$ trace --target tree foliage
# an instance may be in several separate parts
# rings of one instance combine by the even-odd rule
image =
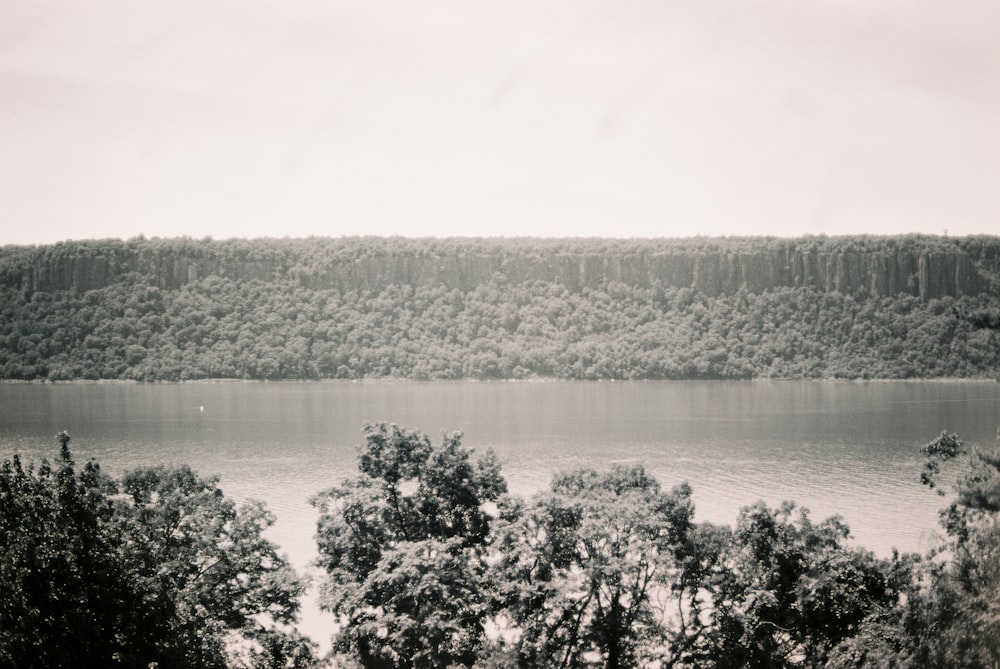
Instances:
[[[1000,581],[1000,455],[975,455],[968,473],[957,481],[955,501],[941,515],[951,542],[930,556],[897,555],[885,560],[851,543],[848,527],[836,516],[817,523],[791,501],[772,509],[761,502],[744,508],[733,528],[695,522],[690,490],[684,483],[667,492],[639,466],[577,471],[555,477],[549,490],[527,501],[502,496],[499,472],[490,460],[485,485],[454,438],[435,448],[423,435],[380,424],[367,427],[367,443],[358,461],[361,474],[319,497],[321,564],[327,572],[325,605],[342,617],[337,647],[364,666],[504,666],[734,668],[845,668],[994,667],[997,660]],[[929,457],[946,462],[964,456],[959,437],[945,434],[924,450]],[[441,481],[460,482],[449,503]],[[499,501],[494,518],[485,514],[485,500]],[[441,516],[447,506],[461,512]]]
[[[845,544],[850,530],[835,516],[815,525],[806,511],[789,502],[774,510],[761,503],[742,509],[728,549],[726,575],[710,585],[715,606],[710,613],[713,623],[710,648],[722,667],[770,667],[823,666],[832,648],[854,635],[872,618],[887,613],[897,604],[903,583],[909,573],[906,561],[878,559],[869,552]]]
[[[955,484],[955,500],[941,511],[941,523],[950,541],[939,551],[942,559],[928,561],[922,574],[931,587],[919,589],[911,598],[906,621],[911,643],[910,653],[917,664],[979,669],[1000,666],[1000,453],[962,452],[960,440],[950,434],[955,450],[949,450],[949,460],[965,454],[964,472]],[[939,441],[950,436],[943,434]]]
[[[585,469],[555,478],[550,492],[541,495],[499,529],[494,548],[499,554],[495,577],[504,611],[520,634],[516,653],[528,666],[580,666],[588,656],[599,656],[604,667],[634,667],[650,648],[662,642],[661,622],[665,613],[653,594],[668,595],[675,580],[692,526],[693,507],[689,488],[681,486],[667,494],[641,467],[617,467],[604,474]]]
[[[0,480],[0,666],[64,667],[107,663],[126,648],[145,647],[145,642],[124,612],[142,612],[140,598],[128,588],[124,569],[116,555],[121,536],[112,522],[113,510],[109,495],[114,485],[90,462],[77,474],[68,446],[68,436],[62,433],[60,457],[54,468],[44,461],[38,469],[24,468],[18,457],[4,462]]]
[[[369,424],[358,460],[358,475],[317,495],[319,567],[325,572],[319,601],[338,617],[334,648],[342,665],[372,667],[576,667],[914,669],[919,667],[994,668],[1000,660],[1000,453],[969,451],[956,434],[943,433],[923,450],[931,463],[921,480],[938,490],[952,489],[953,499],[940,515],[946,542],[926,555],[877,557],[850,542],[849,530],[837,516],[816,523],[791,501],[774,508],[760,502],[743,508],[733,528],[696,522],[690,488],[684,483],[666,492],[640,465],[556,475],[549,489],[526,501],[511,497],[493,455],[476,459],[453,432],[434,445],[424,434],[385,424]],[[58,461],[25,467],[16,455],[0,468],[0,667],[118,666],[288,668],[315,667],[315,646],[293,630],[302,584],[263,533],[273,519],[260,505],[235,506],[212,479],[201,478],[187,467],[147,467],[109,478],[93,461],[78,469],[63,432]]]
[[[490,454],[473,462],[470,451],[461,446],[461,433],[445,434],[441,445],[433,446],[425,435],[386,424],[368,424],[365,429],[366,443],[359,456],[359,476],[318,495],[314,502],[320,511],[318,526],[319,565],[326,573],[320,605],[340,617],[341,628],[336,638],[336,648],[367,667],[445,667],[457,664],[472,664],[482,643],[490,596],[484,585],[484,546],[490,525],[489,504],[497,502],[507,490],[496,460]]]
[[[864,629],[868,621],[893,611],[909,575],[908,562],[883,560],[846,544],[848,530],[836,517],[814,525],[806,512],[789,503],[773,510],[760,503],[743,509],[735,529],[695,523],[689,488],[683,484],[666,494],[641,468],[616,468],[604,475],[585,470],[555,479],[551,492],[543,494],[497,529],[497,578],[502,611],[517,632],[515,657],[526,666],[558,666],[767,667],[822,667],[834,647]]]
[[[947,539],[944,544],[912,563],[904,597],[890,613],[869,621],[854,637],[845,639],[832,653],[830,667],[862,669],[940,667],[960,669],[990,669],[1000,664],[1000,453],[968,451],[957,435],[944,432],[922,450],[929,459],[921,476],[922,483],[941,492],[942,478],[953,488],[954,500],[939,514]],[[942,465],[960,463],[958,472],[944,476]]]
[[[224,667],[242,664],[261,667],[310,666],[314,658],[312,645],[292,629],[303,585],[262,533],[274,520],[260,505],[238,508],[219,491],[215,480],[198,478],[188,467],[138,469],[117,480],[104,475],[93,461],[78,472],[68,446],[70,436],[60,433],[61,451],[57,463],[25,468],[17,456],[3,464],[0,487],[0,666],[32,667],[122,666],[137,667]]]

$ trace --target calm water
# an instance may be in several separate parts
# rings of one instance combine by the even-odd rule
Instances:
[[[936,534],[937,510],[945,502],[919,485],[920,447],[943,430],[955,431],[970,445],[993,447],[1000,422],[1000,384],[981,382],[860,383],[792,382],[478,383],[474,382],[264,383],[26,385],[0,384],[0,460],[18,451],[26,462],[55,455],[57,431],[68,430],[78,463],[93,457],[111,474],[142,464],[187,463],[203,474],[217,474],[228,497],[263,500],[279,519],[271,534],[301,570],[312,560],[315,513],[307,502],[311,495],[352,475],[364,421],[388,421],[428,433],[436,442],[442,430],[463,430],[466,446],[498,453],[513,491],[526,495],[544,488],[555,471],[641,462],[667,487],[686,479],[693,486],[698,519],[731,524],[742,506],[761,499],[773,504],[789,498],[810,509],[815,520],[838,512],[851,527],[858,542],[886,556],[893,547],[913,551],[930,547]],[[326,623],[310,607],[303,630],[324,641]]]

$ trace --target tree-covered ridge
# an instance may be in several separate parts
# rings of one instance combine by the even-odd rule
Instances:
[[[440,444],[394,425],[368,425],[356,475],[316,495],[321,607],[337,615],[331,657],[316,659],[313,645],[291,627],[302,585],[261,532],[271,521],[260,505],[237,510],[214,484],[184,467],[140,468],[118,479],[106,477],[95,462],[77,470],[63,435],[58,463],[24,467],[15,455],[0,471],[0,666],[57,668],[74,666],[300,668],[323,666],[384,668],[509,667],[844,669],[992,668],[1000,661],[1000,454],[967,452],[957,435],[944,433],[925,447],[924,483],[954,495],[940,519],[948,538],[932,552],[881,558],[849,542],[849,530],[836,516],[816,523],[791,501],[772,509],[760,502],[743,508],[734,527],[697,522],[689,485],[666,490],[638,464],[555,475],[549,489],[525,500],[509,494],[498,463],[490,454],[475,459],[458,432],[444,435]],[[942,472],[958,459],[965,464],[958,476],[950,470],[941,484]]]
[[[173,380],[207,378],[265,379],[450,378],[509,379],[552,377],[576,379],[995,377],[1000,369],[1000,293],[995,289],[1000,261],[1000,240],[989,238],[862,238],[630,240],[415,240],[374,238],[326,240],[143,240],[65,243],[47,247],[5,247],[0,257],[0,378]],[[794,283],[822,265],[849,291]],[[966,280],[982,290],[927,297]],[[678,285],[649,278],[656,268],[677,270]],[[738,275],[761,286],[725,290],[726,281]],[[44,290],[46,284],[69,286]]]

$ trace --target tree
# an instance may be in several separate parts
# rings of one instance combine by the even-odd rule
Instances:
[[[214,479],[200,479],[187,467],[136,470],[118,481],[104,475],[93,461],[77,472],[68,446],[69,434],[60,433],[60,459],[54,467],[44,461],[38,469],[24,468],[17,456],[3,464],[0,481],[0,666],[34,667],[120,666],[133,667],[223,667],[243,664],[260,667],[309,667],[315,658],[312,645],[287,627],[294,621],[303,584],[261,533],[273,520],[258,504],[239,509],[219,491]]]
[[[318,495],[313,502],[320,510],[318,529],[319,565],[327,574],[321,593],[321,606],[340,617],[341,626],[334,647],[367,667],[440,667],[472,663],[482,642],[489,603],[485,579],[484,548],[491,521],[487,508],[506,492],[506,484],[492,454],[473,462],[470,450],[461,446],[461,433],[445,434],[441,446],[432,446],[426,435],[387,424],[365,425],[365,444],[359,456],[360,475]]]
[[[920,479],[921,483],[933,489],[938,488],[938,479],[942,463],[950,461],[965,454],[964,444],[957,434],[942,431],[940,435],[921,449],[922,453],[927,456]],[[942,496],[946,493],[942,489],[937,489],[937,493]]]
[[[927,457],[920,479],[922,483],[942,494],[942,465],[956,461],[963,462],[964,474],[946,476],[955,498],[940,514],[941,524],[948,536],[945,542],[922,557],[912,556],[904,596],[896,607],[886,615],[874,617],[865,623],[852,638],[845,639],[830,653],[830,669],[918,669],[924,667],[947,667],[957,669],[992,669],[1000,665],[1000,453],[969,452],[957,434],[943,432],[921,450]]]
[[[911,652],[916,664],[927,666],[945,666],[975,669],[1000,666],[1000,453],[968,452],[957,435],[943,433],[923,450],[932,464],[924,468],[937,476],[939,463],[959,459],[964,461],[964,472],[955,483],[953,503],[941,511],[941,524],[948,536],[947,542],[928,556],[921,575],[930,585],[913,594],[909,599],[904,620],[911,643]],[[933,487],[936,477],[922,477],[923,482]]]
[[[138,598],[126,585],[125,570],[115,549],[120,536],[110,521],[113,513],[109,495],[114,486],[96,464],[88,463],[80,473],[76,471],[68,445],[69,435],[60,433],[60,456],[54,467],[44,460],[36,471],[33,467],[24,468],[18,456],[4,462],[0,475],[0,666],[41,667],[102,666],[138,641],[128,626],[126,611],[137,610]]]
[[[195,667],[227,666],[234,637],[244,646],[240,652],[259,664],[259,655],[272,654],[283,647],[308,664],[311,645],[291,629],[305,587],[273,544],[263,537],[263,531],[274,523],[274,518],[259,502],[238,507],[219,490],[216,479],[198,477],[188,466],[139,468],[122,477],[117,518],[126,540],[121,549],[130,581],[141,594],[146,608],[159,613],[147,622],[154,629],[142,631],[158,641],[154,650],[162,666]]]
[[[761,502],[743,509],[732,534],[732,544],[725,551],[725,575],[706,585],[712,594],[710,654],[716,667],[777,667],[822,666],[834,646],[854,635],[868,621],[888,611],[898,603],[905,567],[894,561],[879,560],[869,552],[844,545],[850,531],[836,516],[814,525],[806,512],[788,501],[773,511]]]
[[[518,513],[509,513],[493,545],[499,559],[494,571],[503,612],[520,635],[516,646],[520,662],[533,666],[578,667],[598,659],[605,667],[633,667],[664,643],[664,610],[656,608],[651,595],[668,595],[678,579],[682,557],[692,527],[693,505],[686,484],[667,493],[640,467],[617,467],[606,473],[584,470],[555,478],[550,489]]]

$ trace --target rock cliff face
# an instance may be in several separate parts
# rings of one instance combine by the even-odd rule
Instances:
[[[658,248],[595,253],[583,243],[580,252],[573,252],[572,242],[554,251],[487,241],[448,250],[447,241],[432,248],[422,240],[395,240],[390,247],[351,253],[343,250],[350,245],[339,240],[337,253],[311,255],[285,247],[271,248],[266,241],[253,242],[234,253],[221,241],[153,245],[140,242],[65,243],[52,247],[0,249],[0,286],[31,291],[75,290],[79,292],[102,287],[135,274],[164,289],[175,289],[211,274],[238,281],[294,279],[306,287],[345,290],[379,290],[391,284],[408,284],[415,287],[440,285],[450,289],[469,290],[495,279],[511,284],[535,280],[563,283],[570,291],[602,288],[612,281],[642,287],[688,287],[712,296],[744,290],[756,293],[780,287],[810,287],[818,290],[872,296],[907,294],[928,298],[995,292],[997,288],[962,249],[945,250],[927,245],[874,244],[875,250],[808,249],[794,243],[761,243],[759,248],[729,248],[721,241],[713,252],[682,247],[674,251]]]
[[[46,253],[46,247],[39,249],[32,260],[19,268],[9,268],[2,272],[2,285],[10,287],[14,286],[31,291],[73,290],[80,292],[104,287],[129,275],[137,275],[164,289],[177,289],[190,282],[213,275],[244,281],[255,280],[277,280],[288,273],[287,267],[283,267],[274,257],[224,259],[208,251],[164,250],[152,251],[121,246],[103,247],[98,249],[82,246],[62,253]]]
[[[663,286],[688,287],[714,297],[744,289],[756,293],[780,287],[808,286],[821,291],[876,295],[912,294],[927,298],[981,293],[987,286],[967,256],[960,253],[943,254],[788,253],[777,251],[748,254],[635,254],[618,256],[558,255],[547,258],[532,258],[489,255],[473,258],[445,258],[430,262],[412,257],[366,257],[350,263],[327,267],[303,281],[314,288],[381,288],[389,284],[438,285],[466,291],[499,276],[511,284],[540,280],[561,283],[572,291],[601,288],[611,281],[642,287]]]

